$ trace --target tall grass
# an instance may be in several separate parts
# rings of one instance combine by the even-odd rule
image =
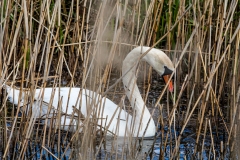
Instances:
[[[94,1],[90,0],[54,1],[42,0],[38,1],[18,0],[2,0],[0,4],[0,82],[2,93],[0,112],[1,116],[0,121],[0,153],[2,158],[33,158],[40,152],[40,157],[53,156],[57,159],[61,159],[71,148],[69,155],[72,159],[97,159],[106,149],[106,143],[110,141],[108,150],[104,154],[104,158],[132,159],[143,158],[147,156],[153,157],[154,144],[160,138],[160,152],[159,159],[163,159],[165,151],[170,152],[169,159],[175,159],[180,156],[179,147],[185,137],[192,137],[195,141],[194,151],[191,156],[200,158],[204,156],[223,158],[230,155],[234,158],[237,154],[240,142],[237,138],[239,134],[239,97],[240,93],[239,82],[240,75],[239,62],[240,27],[239,18],[240,1],[192,1],[186,0],[156,1],[142,0],[124,1],[116,0]],[[145,141],[129,137],[121,138],[114,136],[109,140],[105,133],[100,133],[96,125],[96,117],[82,117],[78,107],[76,109],[77,117],[71,117],[85,123],[77,128],[83,132],[72,132],[70,126],[68,132],[60,130],[61,106],[54,116],[42,123],[40,118],[36,118],[35,113],[27,112],[34,100],[35,88],[60,87],[65,86],[87,88],[108,97],[121,106],[125,98],[121,82],[121,67],[123,58],[133,47],[140,45],[146,45],[159,48],[166,52],[172,59],[176,68],[174,78],[175,91],[173,95],[166,92],[166,87],[153,98],[149,97],[153,91],[155,78],[159,78],[148,65],[143,64],[141,70],[145,71],[139,75],[140,88],[146,101],[154,103],[152,109],[154,115],[158,114],[157,119],[160,126],[158,134],[153,139],[146,155],[142,146]],[[21,90],[21,94],[25,94],[25,101],[31,104],[22,107],[8,104],[3,85],[5,83],[17,87]],[[190,135],[185,132],[188,127],[194,132]],[[53,124],[47,128],[47,123]],[[49,105],[49,110],[53,107]],[[104,123],[101,127],[106,127]],[[121,145],[116,145],[121,141]],[[168,127],[165,131],[164,126]]]

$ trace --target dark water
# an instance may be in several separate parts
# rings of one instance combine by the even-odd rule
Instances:
[[[176,138],[178,138],[181,130],[181,125],[177,122],[175,128],[171,128],[167,125],[164,126],[158,125],[158,130],[157,134],[156,139],[152,138],[141,141],[134,139],[131,142],[133,143],[125,142],[120,138],[116,141],[109,137],[106,138],[105,147],[101,147],[100,152],[96,155],[98,156],[91,159],[100,159],[98,160],[107,159],[139,159],[156,160],[163,159],[167,160],[172,158],[172,152],[174,151],[176,143]],[[203,136],[200,136],[200,150],[195,152],[196,144],[196,128],[193,124],[187,126],[182,134],[179,148],[176,159],[185,159],[189,160],[194,159],[202,159],[206,160],[211,159],[230,159],[230,155],[229,146],[226,146],[225,144],[228,138],[223,130],[212,127],[213,131],[213,136],[215,152],[215,157],[212,148],[210,133],[206,133],[206,137],[204,142],[202,142]],[[42,158],[44,160],[55,160],[54,155],[56,157],[62,157],[62,159],[67,160],[72,156],[70,152],[75,152],[75,155],[79,150],[68,148],[64,156],[62,155],[66,149],[68,142],[61,144],[60,151],[58,153],[57,140],[58,135],[56,134],[54,138],[56,139],[56,143],[50,147],[45,146],[45,149],[42,148],[41,143],[31,142],[33,141],[28,141],[28,145],[24,158],[29,159],[37,160]],[[6,160],[11,160],[14,152],[16,158],[20,153],[21,147],[17,142],[16,145],[12,146],[9,154]],[[156,99],[153,97],[149,100],[150,112],[152,111],[151,104],[155,104]],[[133,154],[129,150],[130,146],[136,143],[136,150]],[[163,118],[167,123],[167,112],[166,107],[163,111]],[[159,115],[159,110],[156,110],[155,114],[153,115],[156,123]],[[221,140],[224,144],[224,152],[221,152],[220,145]],[[4,148],[0,147],[0,159],[2,159]],[[6,126],[11,128],[12,123],[8,122]],[[202,145],[204,145],[203,154],[201,151]],[[61,133],[61,137],[65,137],[65,133]],[[99,146],[96,145],[97,150]],[[50,151],[54,156],[49,153]],[[21,114],[18,115],[21,117]]]
[[[137,144],[138,151],[134,153],[136,156],[130,156],[127,154],[131,154],[127,147],[132,144],[124,143],[124,140],[120,138],[116,141],[113,140],[113,138],[109,137],[106,138],[105,147],[106,148],[102,147],[97,155],[96,159],[129,159],[129,157],[136,159],[145,159],[149,160],[151,159],[156,160],[163,159],[167,160],[172,157],[172,153],[175,147],[175,141],[174,136],[178,137],[179,132],[171,128],[172,135],[168,137],[168,142],[165,149],[164,146],[166,136],[169,131],[168,125],[163,128],[159,126],[159,130],[157,138],[155,142],[153,138],[147,139],[140,141],[133,139],[132,142]],[[211,149],[211,141],[210,136],[205,139],[204,145],[204,149],[203,153],[199,152],[196,153],[194,152],[196,144],[195,141],[196,136],[194,127],[190,127],[185,129],[184,133],[181,140],[178,153],[176,158],[181,160],[188,159],[186,160],[197,159],[202,159],[206,160],[210,159],[214,159],[214,155]],[[36,143],[29,141],[24,157],[27,159],[37,160],[41,158],[45,160],[52,160],[56,159],[47,151],[41,147],[41,143]],[[224,154],[220,152],[220,144],[216,143],[214,147],[215,147],[215,159],[230,159],[230,153],[227,147]],[[71,154],[75,149],[68,148],[64,156],[62,156],[66,148],[67,143],[61,145],[60,152],[60,157],[65,160],[68,160]],[[48,150],[57,157],[59,156],[58,148],[56,144],[52,147],[45,147]],[[21,147],[19,148],[20,144],[16,143],[16,146],[12,147],[12,151],[17,155],[20,154]],[[2,154],[3,148],[0,147],[0,159],[2,159]],[[7,159],[12,160],[10,153]],[[220,136],[220,141],[223,141],[223,136]],[[163,157],[160,157],[160,153],[162,153]],[[66,136],[63,133],[62,136]],[[54,135],[57,137],[59,135]],[[138,147],[141,146],[141,149]],[[171,137],[171,144],[170,142]],[[217,139],[214,140],[217,141]]]

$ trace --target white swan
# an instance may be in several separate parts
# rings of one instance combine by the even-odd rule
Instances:
[[[57,109],[60,105],[62,113],[68,113],[61,116],[61,129],[67,130],[69,129],[68,125],[75,125],[76,121],[72,122],[70,117],[74,114],[75,116],[79,115],[75,112],[73,114],[73,105],[77,108],[81,107],[81,112],[85,117],[90,116],[95,112],[98,118],[102,119],[97,121],[99,125],[108,126],[109,133],[113,133],[119,136],[128,136],[130,135],[136,137],[150,137],[155,135],[155,124],[148,109],[147,108],[142,98],[136,83],[136,72],[137,66],[136,62],[138,62],[141,55],[151,48],[148,47],[140,46],[132,50],[126,57],[123,62],[122,70],[123,78],[122,78],[125,90],[128,97],[135,112],[133,117],[123,110],[121,110],[119,106],[107,98],[104,98],[100,95],[90,90],[77,88],[55,88],[35,89],[33,108],[37,108],[36,116],[41,117],[47,116],[46,115],[51,102],[51,93],[55,90],[52,100],[52,110],[50,110],[49,117],[52,117],[54,109]],[[169,77],[174,70],[172,62],[166,54],[158,49],[153,48],[141,59],[147,62],[156,70],[158,74],[164,77],[165,82],[167,82]],[[13,104],[18,104],[19,90],[6,86],[8,94],[8,98]],[[32,95],[25,92],[19,102],[20,107],[24,105],[24,94]],[[169,84],[169,90],[173,91],[172,83]],[[80,92],[81,96],[78,96]]]

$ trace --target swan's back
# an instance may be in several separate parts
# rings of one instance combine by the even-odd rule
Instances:
[[[50,113],[48,114],[48,118],[51,118],[53,115],[53,113],[58,113],[59,110],[62,113],[61,122],[62,129],[67,130],[69,125],[76,125],[76,121],[71,122],[72,116],[79,116],[90,117],[90,118],[94,117],[98,117],[98,124],[104,127],[108,126],[110,122],[109,130],[114,133],[117,126],[120,128],[125,128],[126,123],[129,127],[132,117],[125,112],[126,111],[120,109],[117,105],[107,98],[100,95],[95,92],[86,89],[76,88],[71,88],[71,92],[69,87],[65,87],[61,88],[54,88],[36,89],[34,97],[35,101],[33,105],[38,108],[38,112],[37,117],[46,118],[49,107],[51,107]],[[8,90],[9,101],[15,104],[18,104],[18,97],[20,92],[16,89]],[[22,98],[20,101],[20,105],[23,105],[23,98],[27,94],[22,92]],[[79,111],[74,111],[74,107],[81,110],[82,115],[78,115]],[[119,131],[120,136],[124,136],[125,133],[120,133],[124,131]],[[125,123],[128,116],[129,122]],[[12,97],[14,94],[14,99]]]
[[[43,94],[43,90],[37,89],[35,95],[35,99],[41,99],[42,97],[43,102],[50,103],[52,98],[52,107],[53,105],[56,110],[59,105],[60,102],[61,104],[61,111],[70,114],[73,112],[73,106],[77,108],[81,108],[81,112],[86,116],[90,114],[97,107],[103,107],[103,105],[105,105],[105,109],[109,111],[110,112],[115,111],[115,110],[118,106],[110,100],[107,98],[103,97],[95,92],[86,89],[74,88],[70,88],[72,89],[65,87],[67,88],[54,88],[56,89],[50,88],[45,88]],[[81,105],[78,104],[82,103],[81,104]],[[81,96],[78,95],[80,94]]]
[[[51,102],[51,95],[53,91],[55,93],[52,101],[52,105],[56,110],[60,102],[62,107],[61,110],[64,113],[68,113],[66,114],[70,116],[69,117],[74,113],[75,116],[79,116],[77,112],[74,112],[74,110],[73,106],[81,109],[81,113],[85,118],[88,117],[93,117],[94,114],[97,118],[98,116],[98,124],[103,126],[104,127],[108,126],[110,122],[110,125],[108,129],[112,132],[115,133],[116,126],[126,126],[126,119],[128,114],[123,110],[121,112],[119,107],[114,103],[112,101],[105,97],[103,97],[95,92],[86,89],[76,88],[71,88],[71,92],[69,88],[56,88],[55,90],[52,88],[45,88],[43,99],[44,102],[49,103]],[[36,89],[35,99],[37,99],[41,97],[41,93],[42,93],[39,88],[37,91]],[[65,118],[62,118],[61,123],[63,124],[64,120],[63,119]],[[127,119],[131,120],[131,116]],[[70,118],[69,120],[68,118],[69,122],[70,124]],[[107,118],[107,122],[105,121]],[[67,124],[67,122],[64,123]],[[80,94],[81,96],[78,95]],[[130,125],[130,120],[129,123]]]

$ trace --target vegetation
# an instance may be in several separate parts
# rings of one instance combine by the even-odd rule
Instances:
[[[240,24],[240,2],[236,0],[229,1],[209,0],[205,1],[175,0],[164,1],[152,0],[134,0],[130,1],[112,0],[97,1],[85,0],[60,1],[42,0],[35,1],[27,0],[2,0],[0,5],[0,86],[2,93],[0,112],[0,158],[9,158],[30,159],[36,157],[53,156],[57,159],[66,158],[66,154],[73,159],[98,159],[101,155],[105,158],[134,159],[150,157],[154,156],[154,146],[159,140],[160,148],[159,159],[163,159],[167,152],[170,159],[176,159],[180,157],[180,147],[186,137],[194,139],[193,153],[187,156],[200,158],[207,157],[220,159],[239,156],[239,140],[237,136],[240,132],[239,122],[240,74],[239,64]],[[149,107],[151,101],[153,113],[157,119],[159,128],[158,133],[151,141],[147,151],[144,150],[145,140],[126,137],[122,140],[118,137],[114,136],[110,138],[98,132],[94,118],[86,117],[82,128],[82,133],[61,131],[58,125],[48,126],[42,122],[42,118],[33,118],[32,113],[27,111],[33,102],[31,98],[36,88],[69,86],[74,87],[88,88],[110,98],[117,104],[121,104],[121,100],[125,97],[121,82],[121,66],[123,58],[130,50],[139,45],[145,45],[161,49],[170,56],[175,65],[174,94],[167,93],[166,88],[159,94],[153,82],[159,78],[148,65],[143,64],[144,75],[139,75],[142,93]],[[6,93],[3,84],[19,87],[23,93],[29,91],[29,105],[21,107],[8,103]],[[56,111],[56,116],[49,120],[54,125],[59,119],[61,111]],[[191,134],[185,131],[190,128]],[[116,145],[121,141],[121,145]]]

